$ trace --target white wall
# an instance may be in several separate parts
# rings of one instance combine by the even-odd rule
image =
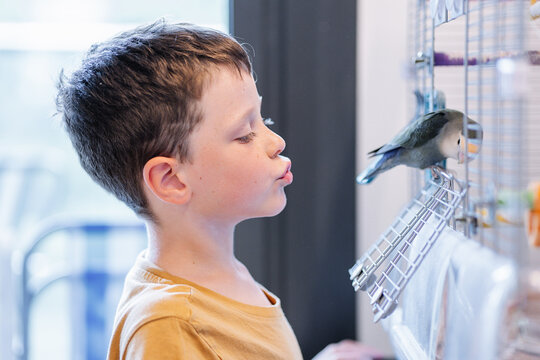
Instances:
[[[407,60],[407,1],[383,0],[359,0],[358,5],[358,35],[357,122],[357,169],[360,173],[368,163],[367,152],[380,146],[391,139],[407,122],[411,115],[407,111],[410,107],[406,102],[413,100],[412,95],[407,93],[407,85],[403,73],[403,67]],[[368,248],[393,221],[410,198],[409,185],[409,171],[401,165],[381,175],[372,184],[357,186],[357,258]],[[358,301],[357,324],[359,339],[363,342],[383,350],[390,354],[392,350],[387,336],[381,325],[373,323],[373,317],[366,293],[359,292],[357,296]]]

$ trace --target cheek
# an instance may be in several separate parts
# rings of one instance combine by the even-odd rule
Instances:
[[[225,186],[231,188],[231,192],[235,192],[237,197],[244,193],[249,193],[264,185],[265,178],[263,169],[254,162],[244,158],[244,161],[231,164],[223,170],[223,178],[226,182]]]
[[[458,146],[451,140],[446,140],[442,145],[442,152],[444,156],[449,157],[456,157],[456,156],[458,152]]]
[[[252,196],[260,186],[265,186],[265,172],[257,159],[258,155],[252,157],[248,157],[244,154],[241,160],[235,156],[225,156],[223,153],[220,157],[208,156],[201,158],[204,167],[200,169],[198,181],[200,188],[215,193],[220,192],[221,196],[225,198],[239,199],[245,196]]]

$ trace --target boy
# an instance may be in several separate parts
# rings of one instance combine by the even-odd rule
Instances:
[[[302,359],[301,353],[295,336],[281,309],[279,299],[256,282],[245,267],[233,255],[233,237],[236,224],[248,218],[277,215],[287,203],[284,188],[292,182],[291,161],[280,154],[285,148],[284,140],[269,129],[260,115],[261,100],[251,74],[252,68],[246,52],[233,38],[216,31],[186,24],[176,25],[159,22],[125,33],[107,42],[92,47],[80,68],[68,79],[61,79],[57,101],[65,126],[83,167],[95,181],[123,201],[146,221],[149,246],[139,257],[127,277],[118,309],[107,359]]]
[[[244,49],[231,37],[216,31],[187,24],[157,23],[131,31],[91,48],[81,67],[67,79],[61,77],[57,102],[67,131],[83,167],[96,182],[119,198],[145,220],[148,234],[148,245],[126,277],[123,294],[118,307],[107,359],[280,359],[293,360],[302,358],[296,338],[281,309],[279,299],[255,281],[245,267],[233,255],[233,238],[235,225],[248,218],[277,215],[286,205],[285,187],[292,182],[291,161],[280,154],[285,148],[284,140],[269,129],[260,114],[261,98],[258,94],[251,72],[251,63]],[[347,340],[326,347],[315,359],[319,360],[372,358],[380,353],[359,343]]]

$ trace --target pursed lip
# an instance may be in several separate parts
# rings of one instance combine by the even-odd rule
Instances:
[[[290,172],[291,166],[292,165],[290,161],[287,164],[286,168],[284,172],[282,174],[278,179],[279,181],[279,179],[283,179],[290,173],[292,177],[292,173]]]

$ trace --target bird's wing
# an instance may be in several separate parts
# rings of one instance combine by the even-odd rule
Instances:
[[[390,151],[401,147],[402,146],[395,144],[389,143],[380,147],[369,152],[368,151],[368,156],[371,157],[372,157],[386,153]]]
[[[440,130],[449,120],[445,111],[438,111],[436,112],[428,113],[406,127],[399,133],[387,144],[368,153],[371,156],[379,155],[398,148],[402,148],[411,149],[422,145],[426,143],[437,136]]]

